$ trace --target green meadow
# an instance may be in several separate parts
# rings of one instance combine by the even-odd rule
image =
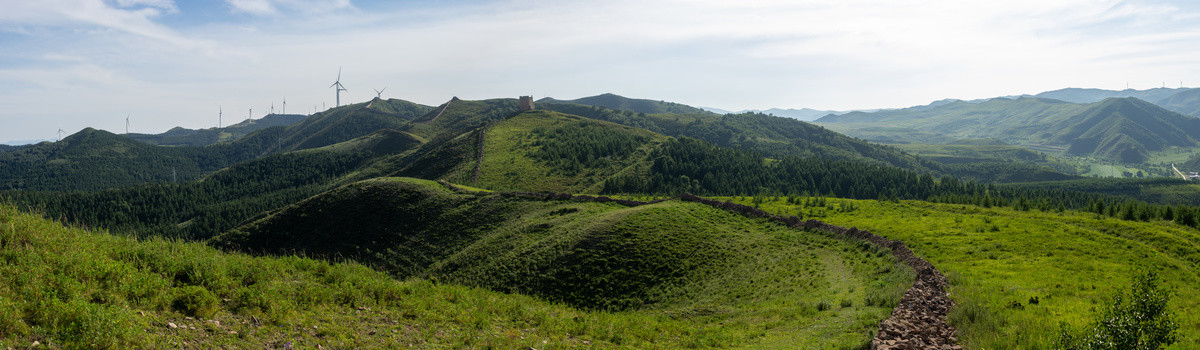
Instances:
[[[1063,323],[1078,330],[1093,320],[1109,298],[1129,285],[1136,270],[1143,268],[1157,271],[1165,286],[1175,293],[1168,307],[1178,318],[1180,339],[1171,349],[1200,349],[1200,231],[1165,221],[1133,222],[1073,211],[1059,212],[1023,211],[996,207],[990,208],[911,201],[888,201],[804,198],[770,197],[729,197],[733,201],[752,205],[757,204],[768,211],[817,219],[838,225],[863,229],[904,242],[918,255],[930,261],[951,279],[952,297],[959,305],[951,311],[950,322],[960,329],[963,345],[973,349],[1052,348]]]

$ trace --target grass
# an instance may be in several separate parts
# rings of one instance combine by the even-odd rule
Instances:
[[[864,345],[877,322],[888,314],[889,308],[864,306],[858,301],[873,293],[891,293],[894,301],[912,277],[876,250],[813,234],[781,229],[763,221],[743,220],[723,231],[730,235],[748,234],[758,246],[739,247],[754,252],[753,258],[730,265],[710,283],[685,284],[696,296],[619,313],[581,309],[539,298],[413,278],[399,280],[356,263],[336,263],[293,256],[259,257],[222,252],[201,244],[152,239],[141,241],[65,226],[0,205],[0,300],[0,347],[27,347],[35,342],[54,348],[136,348],[199,347],[283,348],[302,347],[362,348],[410,345],[419,348],[637,348],[765,347],[771,344],[813,344],[813,348],[839,348]],[[638,230],[673,224],[661,220],[626,221]],[[853,307],[819,309],[818,305],[853,299]]]
[[[645,130],[553,112],[540,110],[520,114],[514,117],[496,124],[487,130],[483,148],[482,172],[475,186],[499,190],[531,190],[576,193],[598,193],[605,179],[642,161],[661,137]],[[627,133],[644,137],[651,140],[626,157],[611,160],[600,166],[589,167],[577,172],[570,172],[557,169],[547,162],[531,156],[538,147],[536,130],[548,130],[565,127],[571,124],[590,124],[594,127],[605,128],[613,132]]]
[[[1051,348],[1060,321],[1079,329],[1094,318],[1108,296],[1128,284],[1132,272],[1139,265],[1157,270],[1167,286],[1177,293],[1169,306],[1180,319],[1180,341],[1170,349],[1200,349],[1200,237],[1200,232],[1168,222],[1129,222],[1077,212],[1043,212],[928,203],[915,201],[799,200],[800,204],[789,204],[785,198],[759,200],[765,210],[793,215],[799,213],[838,225],[859,227],[892,239],[901,240],[948,275],[952,285],[952,297],[959,305],[951,311],[950,319],[960,330],[963,344],[976,349],[1033,348]],[[751,204],[754,198],[735,196],[734,201]],[[1039,302],[1033,305],[1029,300],[1036,297]]]
[[[706,347],[763,344],[825,344],[834,348],[860,346],[872,336],[879,321],[886,317],[912,281],[911,271],[877,247],[795,230],[765,220],[749,219],[696,203],[673,201],[635,207],[606,203],[534,200],[491,193],[456,193],[426,179],[390,178],[360,182],[308,200],[218,238],[217,244],[234,249],[282,255],[300,251],[314,257],[352,259],[404,278],[417,278],[530,296],[587,310],[603,310],[618,314],[663,315],[727,332],[726,338],[699,342]]]

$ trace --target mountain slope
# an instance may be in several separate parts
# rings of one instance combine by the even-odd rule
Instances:
[[[326,146],[360,137],[382,129],[399,129],[417,117],[429,112],[433,108],[406,101],[394,99],[384,100],[377,99],[369,102],[353,104],[331,109],[314,115],[298,123],[287,128],[279,145],[277,151],[306,149]]]
[[[614,310],[693,310],[717,307],[716,315],[758,315],[791,309],[829,297],[831,285],[846,283],[858,286],[849,290],[840,287],[832,292],[865,309],[883,311],[872,318],[888,312],[859,298],[872,293],[897,293],[895,281],[907,278],[893,259],[868,248],[866,256],[855,242],[833,239],[817,233],[793,231],[774,223],[758,221],[695,203],[675,201],[632,207],[609,203],[530,199],[494,193],[457,193],[437,183],[415,179],[389,178],[356,183],[305,201],[216,238],[213,243],[224,248],[270,253],[303,252],[310,256],[356,260],[389,271],[402,278],[418,277],[530,295],[586,308]],[[823,261],[842,264],[849,276],[827,275]],[[882,279],[872,286],[860,283]]]
[[[1148,156],[1147,151],[1156,151],[1172,146],[1193,146],[1200,145],[1200,119],[1185,116],[1165,110],[1148,102],[1133,98],[1113,98],[1094,104],[1080,114],[1059,122],[1050,128],[1059,130],[1048,140],[1055,143],[1071,145],[1065,153],[1075,155],[1092,155],[1107,159],[1113,159],[1127,163],[1139,163],[1145,161]]]
[[[264,150],[261,142],[246,141],[200,148],[194,147],[177,148],[153,146],[101,130],[87,128],[58,142],[45,142],[8,152],[0,153],[0,189],[61,190],[83,190],[130,186],[136,184],[173,181],[184,182],[197,178],[206,173],[258,156]],[[259,141],[277,137],[280,129],[265,129],[256,133]]]
[[[808,108],[796,109],[789,108],[789,109],[773,108],[761,111],[761,113],[772,115],[797,119],[803,121],[812,121],[831,114],[843,114],[843,112],[828,110],[817,110]]]
[[[1200,117],[1200,89],[1189,89],[1153,102],[1158,105],[1164,108],[1184,115]]]
[[[509,116],[518,111],[516,99],[507,98],[483,100],[464,100],[454,97],[449,101],[430,110],[403,127],[404,131],[429,139],[444,133],[457,134],[469,129],[476,128],[493,121],[502,119]]]
[[[1132,89],[1118,90],[1091,89],[1085,88],[1067,88],[1039,93],[1034,97],[1053,99],[1075,103],[1090,103],[1099,102],[1109,98],[1136,98],[1147,101],[1159,101],[1172,95],[1192,89],[1188,88],[1164,88],[1166,87],[1143,90],[1136,90]]]
[[[365,349],[410,344],[417,348],[486,348],[509,349],[552,348],[627,349],[631,348],[766,347],[773,339],[786,344],[810,344],[818,342],[835,347],[863,346],[886,308],[870,307],[859,311],[862,292],[847,294],[857,307],[819,311],[809,303],[816,295],[759,306],[748,312],[736,312],[722,304],[620,313],[586,311],[528,296],[416,279],[398,280],[355,263],[335,263],[299,257],[258,257],[224,252],[199,244],[156,239],[138,239],[68,227],[0,204],[0,255],[5,257],[0,276],[0,348],[99,349],[220,348],[267,349],[306,348]],[[855,276],[870,277],[877,258],[846,259]],[[873,290],[866,283],[906,285],[911,279],[898,278],[853,285],[860,290]],[[822,283],[828,276],[783,276],[778,282],[811,281]],[[819,289],[823,284],[808,289],[828,298],[827,306],[838,302],[838,295]],[[836,243],[825,251],[844,248],[860,254],[857,246]],[[873,300],[894,303],[889,294],[879,294]],[[823,332],[805,331],[805,326],[821,328]]]
[[[557,111],[644,129],[668,136],[697,138],[723,147],[740,147],[761,152],[770,157],[779,158],[791,156],[800,157],[824,157],[889,165],[912,170],[931,171],[939,165],[909,155],[895,148],[874,144],[846,136],[819,126],[789,118],[769,116],[761,113],[747,113],[735,115],[697,114],[643,114],[575,104],[541,103],[538,108]]]
[[[1197,120],[1168,111],[1150,103],[1133,98],[1112,98],[1089,104],[1076,104],[1047,99],[1021,98],[1015,100],[995,99],[980,103],[956,102],[935,106],[924,106],[871,113],[855,112],[837,116],[829,116],[819,119],[818,123],[852,135],[877,134],[881,127],[937,133],[956,138],[992,138],[1027,147],[1072,155],[1091,156],[1120,162],[1137,163],[1145,160],[1148,152],[1176,146],[1189,147],[1197,144],[1196,139],[1200,134]]]
[[[712,114],[706,110],[677,103],[644,99],[633,99],[609,93],[605,93],[597,96],[585,97],[573,100],[558,100],[548,97],[538,100],[537,103],[577,104],[582,105],[602,107],[619,110],[628,110],[636,113],[655,114],[670,113],[693,114]]]
[[[221,142],[227,142],[239,139],[255,131],[276,126],[288,126],[298,123],[309,116],[303,115],[270,114],[260,119],[243,121],[233,125],[217,128],[200,129],[196,130],[177,127],[160,134],[142,134],[134,133],[121,135],[147,144],[167,146],[205,146]]]

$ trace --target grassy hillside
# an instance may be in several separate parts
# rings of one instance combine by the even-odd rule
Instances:
[[[644,162],[649,152],[662,137],[645,130],[548,111],[529,111],[495,124],[485,130],[482,147],[483,156],[477,181],[467,182],[479,187],[503,190],[532,190],[579,193],[583,192],[596,193],[609,177]]]
[[[1200,136],[1200,119],[1185,116],[1165,110],[1150,103],[1137,99],[1128,98],[1124,99],[1109,99],[1092,105],[1080,114],[1052,125],[1050,130],[1056,130],[1049,141],[1058,144],[1070,144],[1066,153],[1072,155],[1091,155],[1128,163],[1140,163],[1148,159],[1148,151],[1158,151],[1170,147],[1188,147],[1200,144],[1197,140]]]
[[[518,111],[516,99],[494,99],[473,101],[469,100],[462,100],[455,97],[446,103],[432,109],[414,120],[402,129],[424,138],[433,138],[443,133],[455,134],[478,127],[493,121],[502,119]]]
[[[107,349],[132,348],[366,348],[401,346],[420,348],[681,348],[746,346],[765,347],[778,338],[826,348],[862,345],[867,328],[887,311],[878,307],[838,306],[819,311],[815,307],[746,313],[717,306],[613,313],[581,310],[531,297],[413,279],[398,280],[356,264],[327,262],[294,257],[256,257],[227,253],[195,243],[180,243],[157,239],[140,241],[67,227],[0,205],[0,254],[5,261],[0,270],[0,346],[16,348],[30,347]],[[848,255],[842,273],[868,269],[880,259]],[[821,332],[794,333],[798,325],[821,327]],[[832,251],[855,246],[836,242],[818,251]],[[834,276],[807,276],[820,287]],[[803,304],[809,300],[779,300],[778,304]],[[822,261],[798,258],[823,269]],[[794,281],[802,277],[784,276],[783,281]]]
[[[196,130],[177,127],[160,134],[122,134],[122,136],[153,145],[172,146],[193,146],[198,147],[237,140],[258,130],[278,126],[286,127],[299,122],[309,116],[303,115],[270,114],[260,119],[243,121],[235,124],[219,128],[200,129]]]
[[[1131,272],[1140,267],[1152,268],[1176,294],[1168,306],[1179,318],[1181,339],[1172,349],[1197,349],[1200,339],[1200,231],[1165,221],[1141,222],[1122,221],[1079,212],[1043,212],[907,201],[862,201],[802,198],[790,201],[785,198],[765,199],[759,204],[769,211],[813,217],[833,224],[859,227],[889,238],[903,241],[918,255],[930,261],[951,278],[953,298],[960,304],[951,314],[951,319],[961,331],[964,344],[974,348],[1051,348],[1061,321],[1078,328],[1094,318],[1107,297],[1130,282]],[[755,202],[750,198],[732,198],[746,204]]]
[[[904,133],[913,130],[935,133],[958,139],[973,139],[990,138],[1043,151],[1076,156],[1087,156],[1127,163],[1141,163],[1150,159],[1150,153],[1172,147],[1196,147],[1200,131],[1200,121],[1166,110],[1147,102],[1132,98],[1113,98],[1089,104],[1077,104],[1048,99],[1031,98],[1007,99],[999,98],[979,103],[958,101],[949,103],[869,113],[857,112],[821,118],[817,123],[851,135],[867,137],[881,137],[880,128],[893,128],[898,133],[881,136],[906,141]],[[859,135],[858,130],[865,130]]]
[[[573,100],[557,100],[549,97],[538,100],[537,103],[577,104],[581,105],[601,107],[618,110],[627,110],[635,113],[654,114],[672,113],[675,114],[714,114],[703,109],[671,102],[649,100],[647,99],[634,99],[621,96],[610,93],[606,93],[597,96],[585,97]]]
[[[886,316],[911,279],[911,271],[901,266],[882,250],[813,233],[795,231],[770,222],[746,218],[695,203],[672,201],[636,207],[607,203],[539,200],[513,197],[491,192],[458,193],[432,181],[389,177],[353,184],[305,201],[216,238],[214,244],[231,249],[277,254],[303,253],[309,256],[356,260],[402,277],[419,277],[513,293],[527,294],[584,308],[649,313],[762,329],[763,342],[783,344],[838,344],[858,346],[868,340],[874,324]]]
[[[777,158],[790,157],[817,157],[884,164],[912,170],[930,171],[939,164],[917,158],[891,147],[874,144],[843,135],[812,124],[789,118],[771,116],[758,113],[748,113],[736,115],[694,114],[644,114],[575,104],[541,103],[538,108],[556,111],[645,129],[669,136],[684,136],[699,139],[723,147],[738,147],[760,152],[769,157]]]
[[[1189,89],[1158,100],[1154,103],[1174,112],[1190,116],[1200,116],[1200,89]]]
[[[433,108],[401,100],[392,99],[347,105],[315,114],[301,122],[287,128],[276,150],[296,150],[322,147],[364,136],[381,129],[400,129],[410,121],[430,111]]]
[[[421,143],[415,136],[395,130],[382,130],[357,139],[316,149],[274,154],[239,163],[207,175],[200,180],[175,184],[158,184],[111,190],[61,193],[44,191],[3,191],[0,196],[10,198],[25,208],[38,208],[49,216],[92,227],[104,227],[111,230],[143,236],[204,239],[231,228],[261,212],[288,205],[343,183],[366,177],[383,175],[369,171],[376,161],[395,155],[403,156]],[[239,142],[257,139],[253,137]]]
[[[150,145],[104,131],[87,128],[58,142],[45,142],[0,154],[0,189],[57,190],[91,190],[175,181],[184,182],[198,178],[209,172],[258,156],[264,152],[270,141],[277,138],[281,129],[277,128],[261,130],[249,139],[233,143],[199,147],[162,147]]]

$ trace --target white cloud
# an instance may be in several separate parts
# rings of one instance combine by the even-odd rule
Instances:
[[[0,11],[0,24],[8,24],[61,27],[71,27],[81,25],[105,28],[154,39],[191,49],[207,48],[209,43],[185,38],[169,28],[154,21],[154,18],[161,16],[164,11],[177,11],[173,2],[158,0],[124,0],[117,3],[122,7],[145,5],[135,8],[116,8],[101,0],[44,0],[42,1],[15,1],[5,4],[5,11]]]
[[[268,15],[275,14],[276,10],[272,1],[268,0],[227,0],[227,2],[235,11],[239,11],[257,15]]]
[[[234,11],[247,13],[261,16],[276,15],[280,14],[281,10],[286,10],[290,12],[309,13],[321,13],[334,10],[353,8],[349,0],[225,0],[231,7]]]
[[[1163,80],[1200,82],[1200,27],[1197,9],[1156,1],[1062,0],[813,1],[723,0],[502,1],[444,4],[437,2],[374,5],[361,11],[345,0],[225,0],[229,10],[261,17],[250,21],[231,20],[171,29],[159,21],[172,11],[173,2],[128,0],[110,5],[97,0],[51,0],[4,3],[0,25],[53,26],[76,30],[49,41],[0,54],[0,59],[23,55],[41,61],[35,68],[0,67],[0,121],[23,115],[90,115],[94,111],[123,116],[128,108],[143,116],[171,116],[167,118],[142,118],[144,131],[164,130],[172,126],[199,127],[214,124],[217,104],[229,111],[263,111],[286,95],[292,111],[333,103],[332,80],[343,65],[344,102],[374,98],[373,88],[389,87],[385,95],[435,105],[451,97],[490,98],[527,94],[571,98],[605,92],[733,109],[784,107],[837,109],[910,106],[943,98],[975,98],[1034,92],[1072,86],[1122,88],[1129,79],[1135,88],[1158,87]],[[84,95],[89,103],[62,106],[53,102],[53,89]],[[2,86],[45,87],[18,93]],[[0,129],[0,140],[15,138]]]
[[[164,10],[170,13],[178,13],[178,9],[173,0],[116,0],[118,7],[126,8],[143,6],[156,8]]]

